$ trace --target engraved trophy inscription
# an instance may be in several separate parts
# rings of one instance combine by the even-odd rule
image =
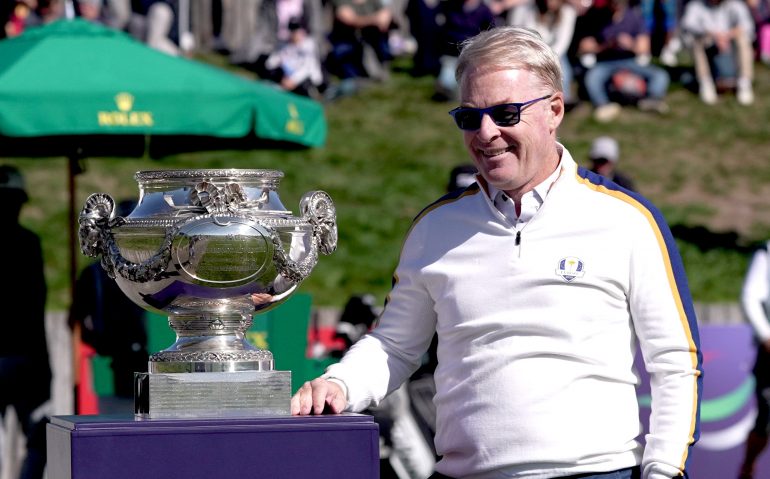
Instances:
[[[304,194],[299,205],[299,216],[295,216],[283,206],[276,191],[283,175],[282,171],[253,169],[140,171],[135,175],[139,188],[139,203],[127,218],[115,216],[115,201],[105,193],[93,193],[86,201],[79,218],[80,243],[83,254],[100,258],[102,266],[129,298],[147,310],[166,315],[177,339],[172,345],[150,357],[148,372],[135,375],[135,414],[141,418],[222,417],[289,414],[291,390],[291,371],[275,371],[272,352],[254,347],[244,338],[255,313],[263,312],[284,302],[311,272],[321,254],[330,255],[337,246],[336,212],[330,196],[321,190]]]

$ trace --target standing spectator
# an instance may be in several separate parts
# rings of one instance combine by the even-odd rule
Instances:
[[[432,473],[435,462],[434,454],[418,424],[418,419],[413,412],[407,382],[396,391],[377,405],[369,408],[364,412],[373,416],[378,425],[380,433],[380,479],[423,479]],[[344,342],[344,350],[335,352],[334,356],[340,356],[367,333],[370,331],[380,312],[374,307],[375,297],[369,294],[351,296],[346,303],[337,325],[336,337]]]
[[[564,114],[559,60],[551,48],[530,30],[506,26],[484,31],[464,44],[457,67],[462,106],[450,112],[479,171],[476,184],[432,203],[415,218],[404,242],[387,302],[375,328],[356,343],[339,362],[328,367],[324,375],[304,384],[291,399],[293,415],[364,410],[399,388],[419,366],[435,332],[438,336],[435,382],[437,472],[433,478],[572,477],[612,479],[686,477],[690,448],[698,440],[702,366],[696,319],[682,263],[673,238],[659,211],[641,196],[613,188],[577,164],[556,136]],[[651,382],[653,400],[646,445],[641,444],[634,357],[638,341]]]
[[[716,103],[719,90],[736,89],[737,101],[743,105],[751,105],[754,100],[753,85],[753,65],[755,56],[752,44],[754,36],[754,22],[748,7],[744,0],[691,0],[686,4],[681,24],[683,32],[691,49],[701,101],[711,106]]]
[[[455,75],[457,60],[462,42],[478,34],[495,26],[495,16],[483,0],[444,0],[438,5],[439,39],[440,69],[436,83],[436,92],[433,98],[439,101],[456,100],[458,93],[458,87]]]
[[[22,206],[28,199],[22,175],[15,167],[5,165],[0,167],[0,220],[2,227],[0,238],[0,247],[6,256],[4,263],[5,272],[0,277],[0,301],[3,306],[3,320],[6,336],[0,344],[0,417],[4,417],[7,408],[13,407],[26,439],[26,456],[22,465],[20,479],[43,479],[47,456],[45,430],[50,417],[47,408],[50,399],[52,374],[50,366],[45,324],[45,309],[47,290],[43,267],[43,257],[39,237],[19,223],[19,216]]]
[[[538,32],[551,47],[559,57],[561,62],[564,99],[568,109],[575,102],[572,92],[573,70],[568,54],[569,48],[573,40],[577,15],[576,9],[566,0],[535,0],[511,9],[508,19],[508,24],[532,29]]]
[[[600,175],[612,181],[616,184],[630,191],[636,191],[635,185],[631,179],[618,171],[617,170],[617,164],[619,160],[619,147],[618,143],[614,138],[607,136],[600,136],[593,140],[589,154],[589,158],[591,162],[591,171]]]
[[[594,118],[600,122],[608,122],[614,120],[619,114],[622,108],[619,104],[611,101],[608,88],[614,75],[629,72],[644,79],[646,88],[643,98],[638,101],[639,109],[665,114],[669,109],[665,99],[670,81],[669,75],[664,69],[650,64],[650,37],[638,7],[629,7],[628,0],[608,0],[605,6],[594,6],[587,11],[584,17],[588,34],[579,40],[578,54],[581,58],[581,62],[587,69],[584,78],[584,83],[589,97],[595,109]]]
[[[95,350],[97,354],[111,360],[110,366],[113,373],[114,398],[100,398],[99,410],[104,413],[117,412],[129,412],[133,410],[133,396],[134,372],[147,372],[149,356],[147,345],[146,317],[144,310],[125,295],[114,280],[108,276],[99,262],[90,265],[84,269],[77,281],[69,321],[71,327],[77,322],[80,326],[81,339]],[[136,205],[135,201],[128,200],[118,203],[117,214],[124,217],[129,215]]]
[[[755,379],[755,393],[757,408],[757,415],[754,427],[749,433],[746,439],[744,457],[739,473],[738,479],[753,479],[755,475],[755,463],[768,444],[768,433],[770,429],[770,321],[767,308],[770,300],[770,241],[754,253],[745,277],[741,295],[741,305],[745,316],[753,329],[756,346],[756,358],[753,372]]]

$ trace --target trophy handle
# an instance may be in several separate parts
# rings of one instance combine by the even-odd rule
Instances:
[[[330,196],[322,191],[312,191],[303,195],[299,205],[302,218],[312,226],[311,248],[309,254],[303,259],[299,261],[292,260],[286,253],[277,235],[271,235],[274,246],[274,262],[281,276],[294,283],[299,283],[308,276],[317,262],[319,251],[326,256],[336,251],[337,243],[336,209]]]
[[[79,216],[79,237],[82,254],[92,257],[101,256],[101,265],[111,278],[115,278],[116,273],[129,281],[142,283],[150,281],[166,270],[171,258],[171,248],[172,242],[178,231],[178,226],[172,226],[167,228],[163,242],[157,253],[141,263],[131,262],[123,257],[114,239],[112,228],[125,224],[125,217],[115,217],[115,201],[109,195],[102,193],[96,193],[89,196]]]

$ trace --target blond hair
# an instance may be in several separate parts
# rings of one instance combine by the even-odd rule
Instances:
[[[503,70],[514,69],[530,71],[549,89],[553,92],[562,91],[562,77],[559,57],[542,39],[536,31],[522,27],[502,26],[484,31],[462,43],[455,75],[458,85],[462,86],[465,74],[475,68],[493,70]]]

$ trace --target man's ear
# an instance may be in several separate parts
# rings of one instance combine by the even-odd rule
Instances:
[[[555,92],[549,100],[549,127],[554,134],[562,122],[565,113],[564,100],[564,96],[562,92]]]

